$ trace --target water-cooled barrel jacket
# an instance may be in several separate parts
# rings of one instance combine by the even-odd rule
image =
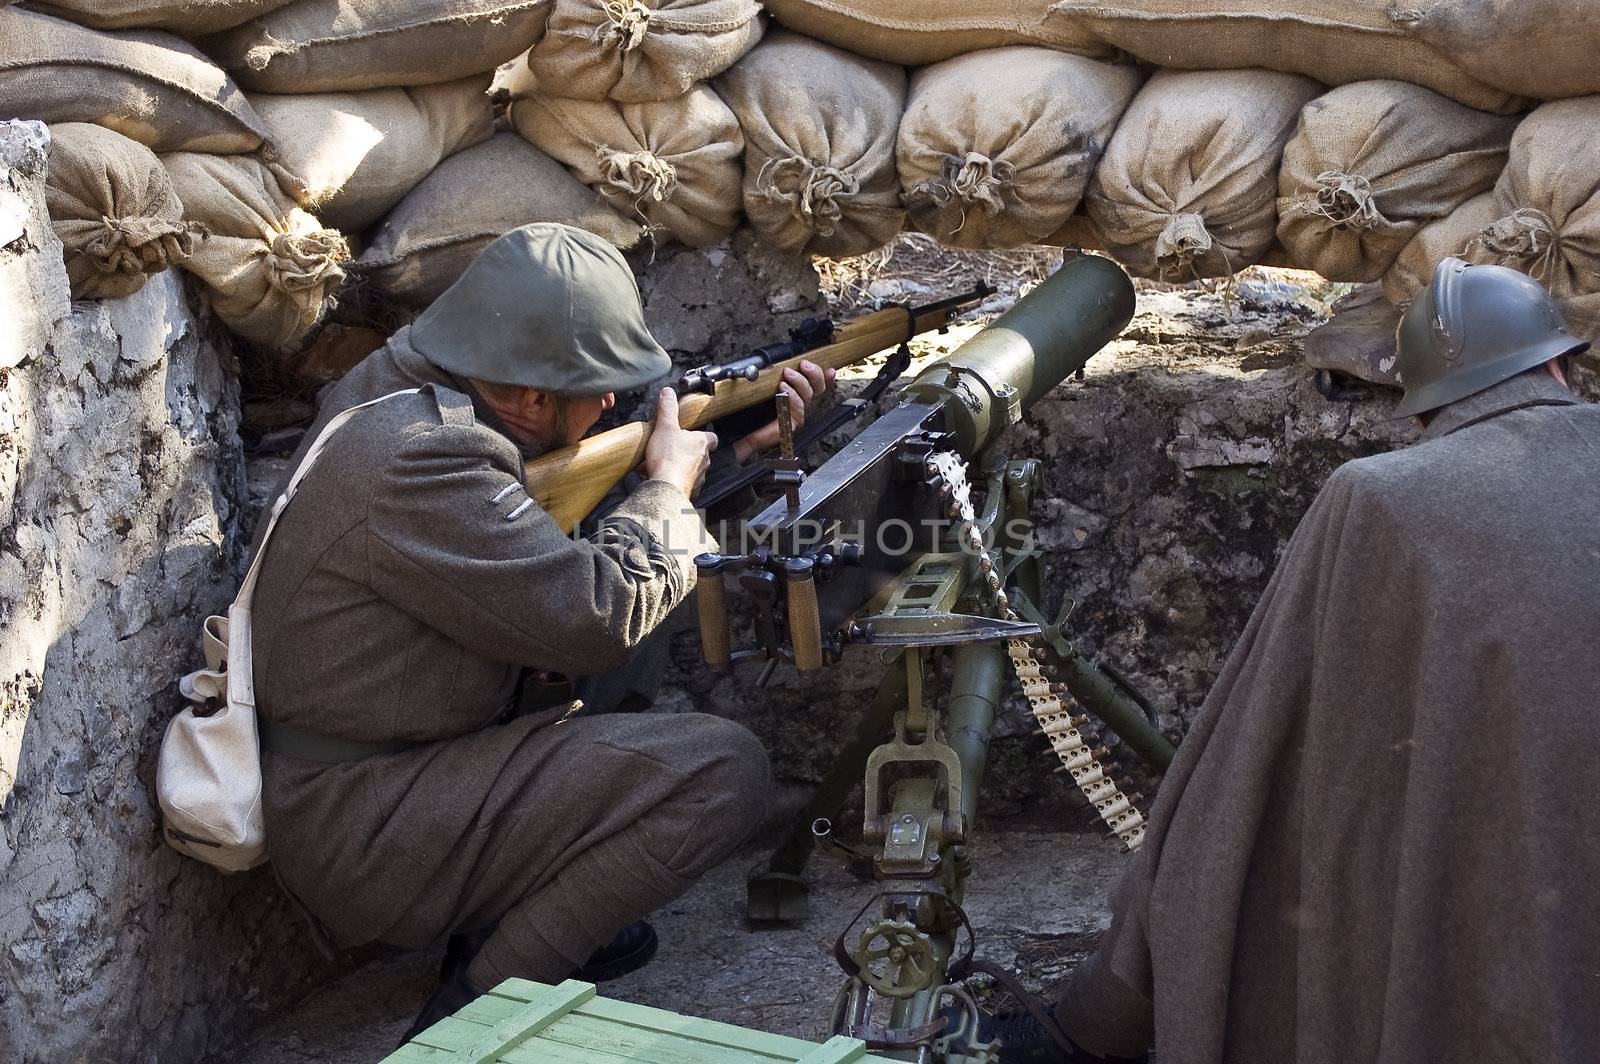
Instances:
[[[1108,938],[1068,987],[1063,1016],[1086,1049],[1121,1056],[1153,1033],[1162,1064],[1287,1061],[1303,1064],[1413,1064],[1420,1061],[1596,1061],[1600,1050],[1600,660],[1600,406],[1579,402],[1552,379],[1525,374],[1441,409],[1417,446],[1348,463],[1334,473],[1305,517],[1164,781]]]
[[[538,738],[529,720],[485,728],[508,704],[523,666],[582,676],[616,667],[677,606],[693,585],[695,554],[717,547],[682,491],[656,480],[637,486],[586,538],[569,539],[522,489],[522,454],[480,402],[475,409],[457,381],[413,350],[404,329],[334,386],[308,438],[335,412],[400,389],[432,384],[441,391],[392,399],[357,415],[332,441],[285,511],[267,550],[255,596],[255,668],[259,710],[266,719],[306,731],[361,741],[402,739],[427,744],[405,752],[336,766],[266,754],[264,806],[271,854],[285,883],[344,943],[372,940],[425,889],[449,903],[451,868],[472,866],[474,844],[487,845],[492,833],[480,830],[519,797],[517,750]]]

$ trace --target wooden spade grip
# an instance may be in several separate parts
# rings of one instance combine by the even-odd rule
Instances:
[[[704,659],[713,670],[720,671],[727,669],[731,661],[731,624],[728,610],[727,593],[723,575],[714,568],[701,567],[697,581],[698,603],[698,615]]]
[[[649,422],[631,422],[531,460],[524,468],[528,494],[569,534],[623,478],[643,462],[651,429]],[[836,341],[764,369],[754,382],[736,379],[717,382],[714,395],[696,393],[680,397],[679,422],[684,429],[697,429],[731,413],[771,400],[782,380],[783,371],[805,360],[826,368],[840,369],[909,339],[919,331],[944,322],[923,323],[901,308],[889,308],[848,321],[835,330]]]

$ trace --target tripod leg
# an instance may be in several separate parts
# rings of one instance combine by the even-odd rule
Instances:
[[[747,918],[757,921],[797,922],[805,918],[807,887],[801,875],[814,849],[813,824],[819,819],[835,819],[855,786],[861,781],[869,754],[878,746],[905,699],[905,672],[897,659],[891,663],[868,709],[858,721],[854,732],[838,755],[805,809],[796,818],[771,856],[751,872],[747,884]]]

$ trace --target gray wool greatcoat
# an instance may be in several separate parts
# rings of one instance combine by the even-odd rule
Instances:
[[[1348,463],[1334,473],[1307,514],[1163,783],[1107,938],[1071,979],[1057,1014],[1085,1050],[1130,1057],[1153,1038],[1161,1064],[1384,1064],[1600,1061],[1600,407],[1578,401],[1551,379],[1527,373],[1438,411],[1418,446]]]
[[[520,452],[454,379],[416,353],[403,330],[334,386],[307,440],[336,412],[393,391],[432,383],[439,391],[393,399],[357,414],[333,439],[280,521],[262,566],[254,607],[256,688],[261,716],[295,729],[357,741],[410,740],[422,745],[401,753],[331,766],[264,753],[264,806],[271,856],[282,882],[342,945],[382,939],[403,910],[411,909],[410,927],[446,928],[472,869],[509,842],[492,826],[535,803],[562,817],[561,802],[528,793],[540,763],[533,734],[553,718],[549,712],[489,726],[508,710],[523,666],[578,676],[616,668],[691,590],[694,555],[717,547],[683,493],[666,483],[648,480],[625,498],[587,539],[569,539],[522,490]]]

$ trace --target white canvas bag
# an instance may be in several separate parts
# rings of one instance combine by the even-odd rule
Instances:
[[[227,616],[209,616],[201,628],[205,668],[182,677],[179,690],[190,703],[168,724],[158,756],[156,786],[166,841],[181,853],[225,871],[243,871],[266,861],[267,847],[261,805],[262,780],[254,693],[251,605],[260,566],[279,518],[332,436],[357,412],[396,396],[416,394],[420,388],[392,393],[339,413],[323,428],[272,508],[261,543]]]

